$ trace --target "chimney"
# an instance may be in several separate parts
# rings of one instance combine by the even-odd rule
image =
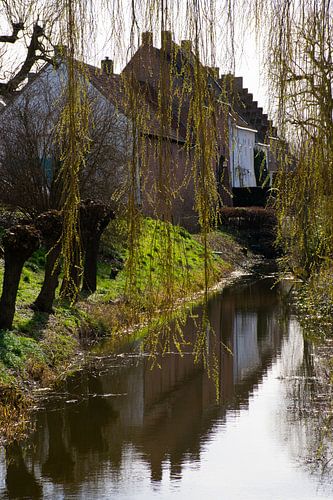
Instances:
[[[172,47],[172,32],[170,31],[161,30],[161,41],[162,49],[166,51],[166,52],[170,52]]]
[[[142,45],[151,46],[153,45],[153,33],[149,31],[145,31],[147,32],[143,32],[141,36],[142,44]]]
[[[113,60],[112,60],[107,57],[105,57],[105,59],[101,61],[101,66],[102,72],[103,74],[112,75],[113,73]]]
[[[192,51],[192,41],[190,40],[182,40],[181,43],[181,47],[184,51],[188,53]]]

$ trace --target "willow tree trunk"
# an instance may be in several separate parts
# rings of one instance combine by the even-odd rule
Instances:
[[[94,238],[89,238],[85,243],[84,271],[83,280],[82,290],[85,292],[92,293],[96,291],[97,285],[97,260],[99,248],[100,236],[97,241],[97,236]]]
[[[35,310],[52,314],[54,313],[53,306],[56,290],[58,286],[61,267],[58,261],[60,253],[61,246],[57,244],[50,249],[47,255],[45,266],[45,274],[43,284],[40,292],[37,298],[31,307]]]
[[[40,245],[40,232],[33,226],[25,225],[19,225],[6,231],[3,237],[4,254],[5,264],[2,295],[0,301],[0,329],[11,329],[15,312],[15,307],[20,278],[24,264],[26,261]]]
[[[82,202],[80,211],[81,225],[81,231],[84,249],[84,270],[82,291],[89,293],[95,292],[97,287],[97,260],[101,236],[109,223],[114,217],[114,212],[104,204],[90,200],[86,200]]]
[[[44,281],[40,292],[37,298],[31,307],[35,310],[48,313],[53,313],[53,305],[58,284],[61,267],[59,261],[59,257],[61,248],[61,244],[59,240],[61,236],[62,226],[62,218],[61,213],[55,210],[52,210],[40,215],[35,222],[42,235],[43,241],[48,251],[46,259]]]
[[[75,302],[78,296],[80,290],[80,286],[82,277],[81,252],[80,242],[75,242],[73,253],[71,259],[69,275],[68,278],[64,277],[61,285],[60,294],[63,298],[71,303]]]

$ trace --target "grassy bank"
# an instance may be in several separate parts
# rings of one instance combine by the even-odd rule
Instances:
[[[26,264],[22,274],[18,295],[16,313],[12,331],[3,331],[0,335],[0,427],[6,428],[9,406],[12,412],[18,426],[15,431],[24,426],[24,410],[27,402],[22,396],[33,388],[53,385],[78,367],[83,358],[82,338],[92,341],[111,334],[120,340],[124,331],[152,316],[157,309],[161,309],[172,293],[174,301],[185,299],[202,291],[205,281],[205,268],[204,249],[199,236],[193,236],[180,227],[168,227],[162,223],[147,219],[142,225],[140,243],[137,249],[132,277],[122,265],[130,258],[126,244],[126,230],[120,221],[111,224],[103,238],[98,266],[98,280],[97,291],[89,296],[81,296],[73,308],[56,298],[55,313],[50,315],[33,311],[30,307],[39,292],[44,276],[45,252],[38,250]],[[235,243],[231,237],[222,233],[212,233],[209,240],[216,252],[209,252],[209,284],[214,285],[235,268],[235,264],[245,260],[241,247]],[[125,293],[128,289],[131,283],[134,301],[125,300]],[[3,273],[3,260],[0,264],[0,280]]]

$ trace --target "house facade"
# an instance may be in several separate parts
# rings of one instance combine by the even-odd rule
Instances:
[[[120,75],[114,74],[112,61],[106,58],[99,68],[83,63],[78,63],[78,79],[83,71],[94,116],[91,131],[94,135],[91,142],[100,146],[91,148],[87,161],[88,171],[85,185],[86,193],[106,200],[116,190],[125,198],[134,190],[135,204],[147,215],[166,220],[194,231],[198,226],[197,204],[202,164],[210,170],[222,206],[242,205],[242,192],[251,200],[246,203],[255,205],[258,199],[247,194],[266,191],[272,182],[276,166],[270,151],[270,136],[276,136],[276,130],[248,91],[243,88],[242,79],[229,75],[220,76],[217,68],[205,68],[193,53],[190,41],[184,40],[179,44],[175,43],[170,32],[162,31],[160,49],[154,46],[152,32],[142,33],[142,43]],[[41,127],[40,136],[45,138],[39,154],[43,159],[41,175],[46,177],[46,191],[51,189],[52,175],[45,175],[45,169],[50,170],[49,152],[43,150],[48,137],[52,135],[65,99],[67,76],[66,63],[61,59],[55,68],[48,63],[0,113],[0,124],[8,122],[8,115],[13,115],[14,109],[30,106],[32,114]],[[201,116],[197,108],[211,110]]]
[[[188,227],[196,220],[195,201],[195,193],[193,182],[183,182],[190,175],[195,156],[186,146],[192,141],[193,145],[201,139],[194,136],[191,120],[191,107],[197,83],[196,70],[200,64],[193,52],[190,41],[184,40],[179,44],[175,43],[170,32],[161,32],[161,49],[153,45],[153,33],[147,32],[142,34],[142,44],[124,69],[122,75],[139,83],[146,93],[142,98],[154,103],[156,117],[160,114],[158,103],[161,96],[167,95],[170,114],[170,126],[168,130],[160,126],[142,135],[147,142],[145,149],[152,153],[157,144],[162,144],[168,150],[164,156],[155,151],[150,158],[148,171],[145,176],[151,189],[150,200],[155,200],[150,206],[157,207],[161,189],[155,186],[156,171],[160,171],[158,162],[169,162],[168,171],[174,182],[171,189],[178,193],[173,204],[172,220]],[[209,104],[214,107],[214,118],[211,125],[211,133],[215,135],[215,145],[216,149],[212,167],[215,172],[217,187],[222,205],[231,206],[257,205],[264,206],[277,169],[277,163],[271,147],[271,141],[277,138],[277,132],[272,123],[243,84],[243,79],[232,75],[219,75],[219,69],[207,67],[205,75],[206,83],[210,90],[211,100]],[[227,106],[220,104],[227,100]],[[178,192],[176,186],[182,186]],[[146,210],[150,210],[146,204]]]
[[[122,72],[122,77],[133,86],[137,87],[140,103],[136,108],[142,110],[144,106],[146,118],[140,128],[141,150],[140,159],[142,201],[145,213],[159,217],[163,214],[174,223],[182,225],[189,229],[198,228],[198,219],[196,201],[198,197],[197,184],[201,161],[207,162],[216,181],[216,189],[223,204],[232,205],[228,153],[227,114],[225,108],[218,103],[219,87],[210,70],[204,67],[193,54],[190,41],[185,40],[179,45],[173,41],[171,32],[163,31],[161,35],[161,48],[154,47],[152,33],[148,32],[142,34],[142,44]],[[202,128],[196,128],[196,107],[198,100],[198,87],[201,83],[202,98],[211,106],[212,113],[202,117]],[[147,102],[152,113],[147,113]],[[207,155],[205,161],[203,149]]]

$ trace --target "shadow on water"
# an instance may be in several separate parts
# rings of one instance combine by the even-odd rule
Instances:
[[[8,445],[0,458],[0,467],[6,480],[0,493],[5,498],[108,498],[110,483],[115,497],[119,483],[128,483],[129,492],[127,498],[132,498],[130,475],[148,472],[152,485],[161,483],[167,462],[171,481],[180,481],[187,463],[200,465],[203,448],[213,438],[216,426],[225,422],[227,413],[231,410],[236,414],[247,410],[251,397],[280,353],[283,340],[288,333],[289,317],[282,299],[292,285],[282,283],[273,289],[274,278],[256,279],[252,276],[214,296],[208,305],[209,317],[215,333],[215,339],[207,339],[219,362],[220,400],[217,404],[215,386],[202,367],[194,363],[189,347],[182,358],[179,354],[169,354],[158,360],[162,368],[152,368],[147,356],[133,355],[127,358],[111,356],[100,360],[96,368],[83,371],[68,380],[64,393],[51,395],[36,414],[36,431],[25,443]],[[189,340],[193,338],[194,323],[190,317],[184,327],[184,337]],[[305,356],[306,369],[311,370],[310,356]],[[136,462],[139,472],[132,472]]]

